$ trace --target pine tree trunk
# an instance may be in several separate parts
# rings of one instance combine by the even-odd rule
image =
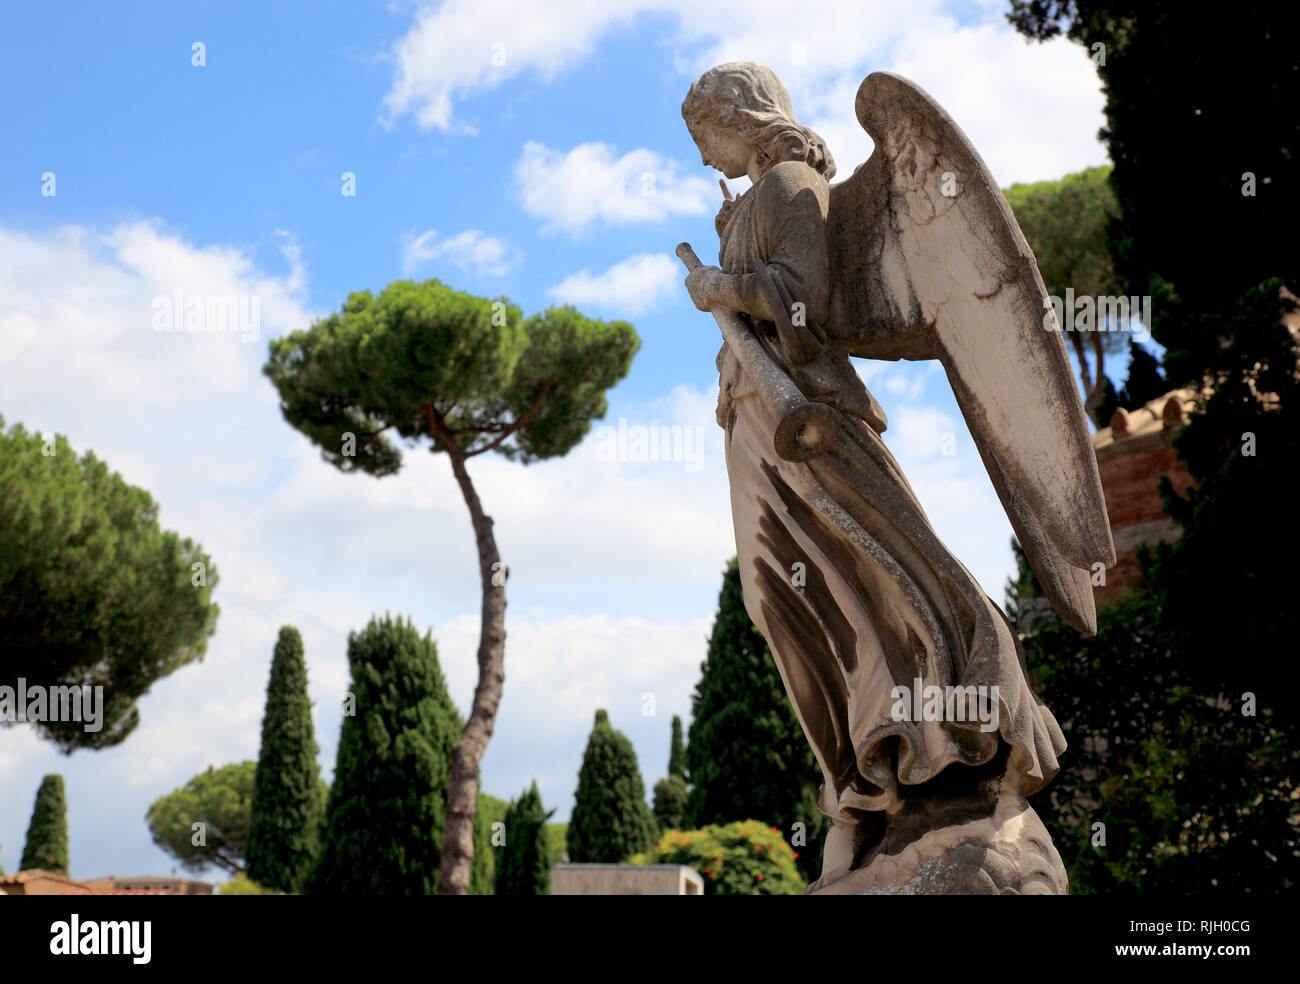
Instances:
[[[1095,378],[1092,385],[1089,389],[1084,404],[1085,415],[1090,422],[1094,419],[1094,410],[1101,401],[1104,384],[1104,357],[1103,336],[1099,330],[1093,332],[1092,342],[1096,361],[1096,369]],[[1108,420],[1105,424],[1109,424]]]
[[[469,509],[477,543],[482,591],[481,628],[477,657],[479,672],[472,708],[461,737],[453,746],[438,891],[439,895],[464,895],[468,893],[474,849],[473,838],[477,807],[479,765],[492,734],[504,683],[505,606],[505,568],[501,564],[493,532],[493,520],[486,515],[466,469],[464,455],[449,453],[455,476]]]

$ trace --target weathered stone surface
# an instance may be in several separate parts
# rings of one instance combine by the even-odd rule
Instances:
[[[693,868],[681,865],[654,864],[646,865],[616,864],[556,864],[552,869],[550,895],[704,895],[703,879]]]
[[[702,266],[684,245],[688,290],[698,309],[712,311],[723,333],[717,420],[724,430],[737,549],[747,611],[770,645],[792,704],[825,776],[818,804],[832,823],[816,893],[1065,891],[1064,873],[1044,829],[1024,799],[1052,779],[1065,743],[1057,722],[1028,685],[1020,642],[1003,614],[938,538],[884,442],[885,415],[848,358],[936,358],[943,364],[983,460],[1028,558],[1053,605],[1067,622],[1088,635],[1096,630],[1090,572],[1116,562],[1098,473],[1077,388],[1035,261],[995,181],[956,124],[915,84],[887,72],[870,75],[858,90],[857,116],[876,142],[876,152],[847,181],[831,186],[836,164],[821,138],[796,120],[785,88],[769,68],[733,62],[707,72],[691,87],[682,111],[703,160],[731,179],[747,174],[753,186],[719,212],[719,266]]]
[[[857,869],[827,885],[813,885],[806,894],[822,895],[927,894],[1007,894],[1062,895],[1068,893],[1068,877],[1045,826],[1017,789],[1010,785],[997,799],[995,811],[989,816],[951,825],[937,825],[893,853],[874,852]]]

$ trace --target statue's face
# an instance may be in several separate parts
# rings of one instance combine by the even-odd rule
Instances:
[[[746,175],[755,151],[737,130],[706,122],[694,136],[704,165],[712,167],[723,173],[730,180]]]

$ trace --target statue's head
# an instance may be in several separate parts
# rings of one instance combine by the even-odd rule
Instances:
[[[716,167],[729,177],[739,177],[746,169],[737,165],[741,147],[757,151],[762,171],[778,162],[796,160],[813,167],[829,181],[836,174],[833,159],[822,138],[795,119],[787,90],[774,72],[765,66],[750,62],[732,62],[710,69],[693,83],[682,106],[683,117],[706,163]]]

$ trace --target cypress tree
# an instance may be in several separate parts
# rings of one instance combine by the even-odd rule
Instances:
[[[505,843],[496,849],[496,895],[549,895],[551,865],[546,823],[554,811],[545,812],[535,780],[529,789],[517,800],[511,803],[505,815]]]
[[[686,771],[686,760],[682,724],[679,716],[674,715],[672,719],[672,729],[667,777],[655,784],[653,795],[653,814],[661,831],[683,829],[686,820],[689,795],[685,779]]]
[[[810,880],[819,874],[820,842],[826,822],[814,804],[821,774],[789,701],[772,655],[745,610],[737,560],[733,557],[726,569],[702,676],[693,696],[693,717],[685,756],[692,782],[688,813],[692,829],[752,819],[777,828],[788,838],[795,823],[804,824],[805,843],[794,842],[800,869]]]
[[[471,870],[469,895],[495,895],[496,870],[496,845],[492,842],[497,838],[498,830],[493,830],[493,825],[498,822],[504,823],[510,804],[495,797],[478,792],[474,836],[474,854]]]
[[[334,778],[327,809],[320,857],[307,881],[306,891],[312,894],[431,894],[437,889],[452,744],[458,739],[463,724],[446,690],[432,636],[421,637],[409,621],[373,618],[364,631],[350,635],[348,653],[351,670],[351,714],[346,703]]]
[[[653,813],[661,832],[669,830],[680,830],[684,828],[687,814],[689,795],[686,784],[680,775],[672,774],[656,783],[654,788]]]
[[[567,834],[568,853],[573,863],[620,863],[633,854],[650,850],[657,836],[654,819],[645,801],[645,792],[632,743],[626,736],[612,728],[606,710],[597,711],[579,774],[579,781]]]
[[[1156,358],[1144,348],[1133,341],[1129,341],[1130,361],[1127,379],[1119,395],[1119,402],[1127,411],[1139,408],[1149,401],[1165,394],[1171,388],[1160,372]]]
[[[284,419],[320,447],[323,458],[343,472],[384,477],[398,472],[404,461],[396,435],[409,447],[423,446],[447,457],[474,527],[482,597],[477,684],[466,730],[454,750],[439,889],[444,894],[468,894],[472,880],[473,837],[481,761],[492,734],[504,682],[506,577],[493,526],[468,467],[471,459],[491,451],[523,464],[565,455],[585,437],[592,421],[606,415],[606,391],[626,375],[640,342],[630,323],[592,321],[567,304],[527,317],[505,298],[477,298],[430,279],[422,282],[395,281],[377,295],[365,290],[350,293],[341,311],[273,341],[264,371],[276,386]],[[363,433],[355,448],[339,435]]]
[[[1108,376],[1103,375],[1098,400],[1092,411],[1093,421],[1098,429],[1108,427],[1116,410],[1121,408],[1122,402],[1119,394]]]
[[[1103,0],[1066,4],[1016,1],[1009,17],[1019,32],[1043,40],[1065,35],[1090,59],[1104,35],[1109,68],[1098,72],[1105,96],[1106,136],[1122,223],[1109,240],[1131,294],[1152,294],[1152,339],[1161,346],[1166,387],[1214,385],[1173,441],[1196,486],[1179,495],[1165,477],[1160,478],[1166,513],[1182,528],[1178,539],[1137,550],[1149,593],[1101,614],[1097,638],[1082,640],[1057,626],[1030,639],[1025,652],[1071,745],[1041,813],[1070,870],[1073,891],[1190,894],[1213,884],[1220,893],[1287,893],[1296,883],[1295,786],[1300,718],[1295,712],[1296,660],[1276,657],[1300,631],[1293,581],[1278,566],[1300,550],[1300,529],[1294,521],[1294,462],[1300,455],[1300,391],[1294,329],[1279,323],[1279,314],[1298,315],[1271,276],[1285,277],[1292,294],[1300,290],[1300,239],[1276,235],[1277,217],[1300,213],[1300,117],[1275,108],[1300,103],[1300,74],[1295,69],[1293,20],[1282,30],[1274,10],[1244,7],[1206,29],[1203,14],[1175,0],[1149,0],[1135,19],[1132,4]],[[1186,140],[1190,125],[1199,152],[1172,170],[1159,159],[1172,140]],[[1091,821],[1103,814],[1111,834],[1108,849],[1098,852],[1086,834]],[[1207,250],[1199,231],[1208,229],[1229,248]]]
[[[682,723],[679,716],[674,715],[672,719],[672,732],[670,748],[670,753],[667,772],[669,776],[679,776],[683,781],[687,779],[685,746],[684,748]]]
[[[49,774],[44,777],[37,793],[19,870],[41,869],[66,876],[68,872],[68,837],[66,821],[66,802],[63,777],[58,774]]]
[[[251,813],[246,868],[248,877],[262,886],[284,892],[298,892],[318,853],[321,812],[318,764],[302,639],[297,629],[287,625],[280,630],[271,666]]]

